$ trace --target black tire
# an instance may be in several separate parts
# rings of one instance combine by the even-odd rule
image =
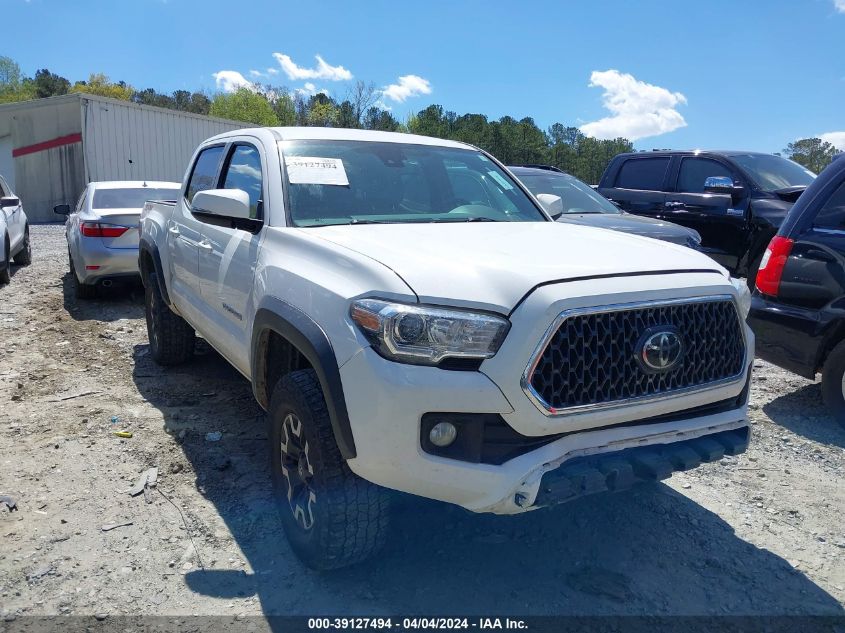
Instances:
[[[31,250],[29,225],[26,225],[25,228],[22,249],[15,255],[14,260],[15,263],[23,266],[31,264],[32,259]]]
[[[192,357],[194,350],[196,337],[194,329],[182,318],[171,310],[164,300],[160,289],[158,277],[155,273],[149,273],[145,285],[145,312],[151,356],[158,364],[166,366],[184,363]]]
[[[7,236],[4,236],[4,260],[0,269],[0,285],[4,285],[9,283],[11,278],[10,275],[10,268],[11,264],[10,257],[10,244]]]
[[[273,390],[269,409],[271,468],[271,476],[284,530],[292,549],[306,566],[319,570],[337,569],[362,561],[377,552],[385,542],[389,524],[389,492],[355,475],[344,460],[335,441],[325,401],[315,372],[311,369],[296,371],[282,377]]]
[[[826,360],[822,372],[822,393],[823,399],[832,416],[841,424],[845,426],[845,394],[843,394],[843,378],[845,374],[845,341],[842,341],[831,351]]]
[[[79,300],[86,300],[95,299],[98,295],[98,289],[96,285],[90,284],[85,284],[80,281],[76,273],[73,261],[69,253],[69,260],[70,274],[73,282],[75,297]]]

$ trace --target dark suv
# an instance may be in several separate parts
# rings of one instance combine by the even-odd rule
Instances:
[[[751,286],[765,248],[797,198],[814,179],[816,175],[791,160],[771,154],[731,151],[652,151],[616,155],[601,178],[598,190],[628,212],[643,216],[666,220],[695,229],[702,237],[702,250],[739,277],[746,276]]]
[[[760,266],[748,321],[756,334],[757,356],[812,380],[818,371],[822,373],[822,393],[826,403],[840,423],[845,423],[845,158],[840,157],[833,162],[806,191],[792,209],[768,247]]]

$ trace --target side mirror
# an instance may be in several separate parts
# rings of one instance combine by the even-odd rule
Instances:
[[[60,215],[64,215],[66,216],[71,214],[71,209],[69,204],[61,204],[53,206],[53,213]]]
[[[560,196],[546,193],[539,193],[536,197],[548,214],[555,220],[556,220],[563,214],[564,210],[562,199]]]
[[[250,203],[249,196],[245,191],[238,189],[212,189],[198,192],[194,196],[191,203],[193,212],[199,214],[207,214],[235,220],[250,220]]]
[[[704,193],[739,195],[744,191],[743,187],[736,185],[731,177],[720,176],[718,177],[706,177],[704,185]]]
[[[20,205],[20,198],[13,196],[8,196],[0,198],[0,207],[5,208],[12,208],[16,207]]]

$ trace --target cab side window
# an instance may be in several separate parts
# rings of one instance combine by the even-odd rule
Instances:
[[[733,175],[729,169],[718,161],[704,158],[693,158],[683,158],[681,165],[676,188],[678,192],[687,193],[704,193],[704,184],[707,177],[728,177],[733,179]]]
[[[214,146],[202,150],[196,161],[189,180],[186,192],[186,199],[190,203],[197,192],[216,188],[218,168],[224,151],[223,146]]]
[[[814,227],[828,229],[845,230],[845,180],[839,186],[819,210],[814,221]]]
[[[224,169],[224,181],[222,187],[226,189],[239,189],[244,191],[249,195],[250,207],[250,219],[262,219],[263,213],[263,183],[260,153],[254,146],[242,144],[233,146],[228,161],[228,163]]]
[[[662,190],[665,174],[670,162],[669,157],[654,157],[652,158],[635,158],[627,160],[621,167],[616,180],[615,186],[619,188],[641,190],[658,191]]]

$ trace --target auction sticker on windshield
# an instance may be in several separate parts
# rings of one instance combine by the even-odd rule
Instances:
[[[285,156],[285,164],[287,169],[288,179],[291,184],[305,184],[328,185],[349,186],[349,181],[342,160],[335,158],[331,158],[296,156]]]

